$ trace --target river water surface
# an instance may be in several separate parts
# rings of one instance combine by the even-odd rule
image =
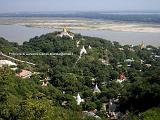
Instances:
[[[136,45],[140,44],[142,41],[146,44],[144,45],[149,45],[156,46],[156,47],[160,46],[160,33],[152,32],[154,33],[148,32],[124,32],[120,31],[102,30],[70,30],[75,33],[80,33],[83,35],[91,36],[96,37],[98,37],[113,41],[116,41],[123,45],[127,44],[132,45],[130,44]],[[24,41],[29,41],[29,39],[35,37],[35,36],[39,36],[47,33],[56,31],[56,29],[41,28],[29,27],[18,25],[0,25],[0,37],[3,37],[9,41],[14,42],[16,42],[20,44],[23,44]]]

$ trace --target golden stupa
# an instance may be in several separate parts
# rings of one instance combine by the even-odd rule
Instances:
[[[139,45],[140,49],[146,48],[145,47],[143,40],[142,43]]]

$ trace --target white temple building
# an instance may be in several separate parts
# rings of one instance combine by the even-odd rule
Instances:
[[[132,58],[133,59],[125,59],[124,62],[129,62],[127,63],[132,62],[136,61]]]
[[[74,34],[72,34],[68,33],[67,28],[68,27],[64,27],[62,32],[59,34],[56,35],[60,37],[66,36],[70,37],[72,40],[74,38]]]
[[[5,66],[3,65],[12,66],[17,66],[17,64],[8,60],[0,60],[0,66]]]
[[[96,84],[93,90],[93,93],[101,93],[101,91],[98,87],[97,84]]]
[[[76,98],[77,105],[80,105],[82,101],[83,103],[84,101],[85,100],[81,98],[79,94],[79,92]]]

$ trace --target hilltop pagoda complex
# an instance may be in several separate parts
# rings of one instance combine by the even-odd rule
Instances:
[[[63,31],[59,34],[56,35],[60,37],[67,36],[72,39],[74,38],[74,34],[73,33],[69,33],[67,28],[66,25],[63,29]]]

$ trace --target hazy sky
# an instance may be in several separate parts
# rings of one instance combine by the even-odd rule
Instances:
[[[160,0],[0,0],[0,11],[1,13],[6,12],[26,12],[33,11],[31,12],[46,11],[97,11],[118,10],[124,11],[131,10],[156,10],[160,11]]]

